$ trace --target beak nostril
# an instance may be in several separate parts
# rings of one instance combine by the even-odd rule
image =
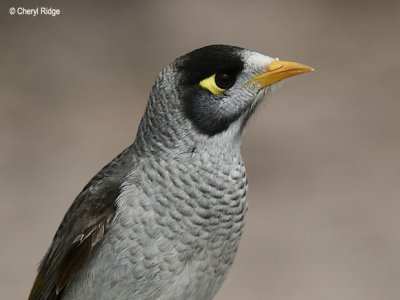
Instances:
[[[283,67],[283,65],[278,62],[275,62],[271,63],[269,67],[268,66],[267,71],[274,71],[279,69]]]

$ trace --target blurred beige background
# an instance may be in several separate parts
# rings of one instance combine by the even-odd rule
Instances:
[[[175,58],[195,48],[214,43],[225,43],[241,46],[284,59],[302,62],[315,67],[315,73],[288,80],[275,96],[265,103],[250,123],[244,139],[243,152],[250,179],[250,204],[245,231],[237,258],[227,280],[215,299],[342,300],[400,300],[400,1],[287,1],[283,0],[263,1],[83,1],[74,3],[55,1],[9,1],[0,5],[0,272],[0,299],[26,299],[35,275],[35,270],[67,208],[84,185],[95,173],[133,140],[153,80],[161,68]],[[61,9],[61,16],[9,16],[9,6],[30,8],[43,5]]]

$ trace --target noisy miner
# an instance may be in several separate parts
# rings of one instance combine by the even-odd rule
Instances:
[[[178,58],[161,71],[152,88],[146,110],[139,126],[135,141],[91,179],[74,201],[62,221],[46,254],[41,263],[29,299],[97,299],[174,299],[212,299],[224,281],[235,257],[242,232],[247,205],[246,195],[248,183],[240,150],[243,129],[263,97],[275,83],[292,76],[313,71],[310,67],[294,62],[283,61],[238,47],[225,45],[211,45],[193,51]]]

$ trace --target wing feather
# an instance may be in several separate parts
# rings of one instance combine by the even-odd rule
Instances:
[[[129,161],[127,158],[130,148],[128,148],[100,171],[84,188],[74,201],[64,217],[54,237],[51,245],[40,265],[38,270],[38,274],[33,285],[29,298],[29,300],[56,300],[61,298],[63,292],[86,262],[90,259],[90,256],[96,246],[101,243],[108,228],[115,216],[117,207],[116,201],[121,191],[121,186],[130,167]]]

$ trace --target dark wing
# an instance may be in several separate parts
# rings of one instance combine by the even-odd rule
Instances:
[[[131,159],[127,160],[128,148],[109,164],[105,167],[88,183],[77,197],[66,214],[57,231],[50,247],[39,267],[37,276],[30,293],[29,300],[53,300],[60,299],[63,291],[68,285],[90,256],[94,247],[101,241],[108,226],[114,218],[116,213],[116,200],[120,192],[121,186],[124,181]]]

